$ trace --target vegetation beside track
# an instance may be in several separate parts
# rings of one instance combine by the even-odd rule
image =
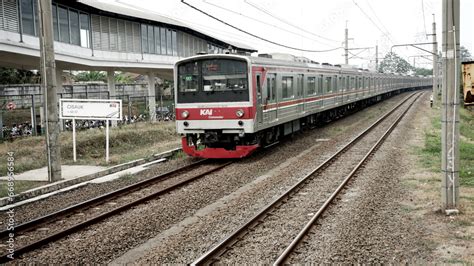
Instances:
[[[460,122],[461,120],[460,131],[461,136],[459,144],[460,150],[460,182],[461,186],[474,187],[474,112],[464,109],[460,109]],[[441,123],[439,115],[435,115],[432,119],[432,128],[425,133],[425,146],[420,151],[422,165],[434,172],[440,172],[441,168]]]
[[[175,132],[175,124],[172,122],[148,123],[143,122],[114,128],[110,129],[110,160],[109,164],[105,164],[105,129],[92,129],[77,132],[76,142],[77,154],[77,162],[73,164],[72,143],[72,132],[62,132],[60,136],[61,148],[62,164],[97,165],[107,166],[125,162],[141,158],[145,158],[157,153],[174,147],[179,146],[178,136]],[[0,175],[6,175],[6,168],[7,152],[13,151],[15,160],[15,174],[34,169],[46,166],[45,139],[43,135],[36,137],[26,137],[5,142],[0,145],[0,161],[5,163],[0,164]]]

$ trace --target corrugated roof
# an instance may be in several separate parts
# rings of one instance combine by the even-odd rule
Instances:
[[[245,50],[251,52],[256,52],[257,50],[245,44],[240,43],[235,41],[227,40],[222,38],[202,31],[195,28],[191,25],[182,22],[155,12],[147,11],[138,7],[133,7],[119,2],[109,3],[101,1],[93,0],[76,0],[80,3],[103,11],[114,13],[131,17],[153,21],[167,24],[181,27],[188,28],[194,31],[202,34],[230,45],[238,49]]]

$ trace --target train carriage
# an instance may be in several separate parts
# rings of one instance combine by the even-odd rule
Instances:
[[[431,81],[425,78],[382,74],[362,70],[301,62],[278,60],[271,58],[222,54],[200,55],[184,59],[176,63],[175,74],[176,124],[177,132],[183,135],[182,141],[183,151],[192,156],[208,158],[239,158],[247,156],[260,147],[274,142],[283,136],[298,131],[303,127],[318,123],[322,120],[330,120],[361,106],[380,100],[393,92],[398,92],[405,89],[418,88],[431,85]]]

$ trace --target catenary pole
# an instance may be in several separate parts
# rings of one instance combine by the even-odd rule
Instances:
[[[459,109],[460,59],[459,47],[460,27],[460,0],[443,0],[442,5],[443,22],[442,41],[443,73],[442,96],[442,185],[441,189],[442,203],[442,209],[448,214],[458,213],[459,199]]]
[[[347,65],[349,64],[348,55],[349,52],[348,47],[348,43],[349,39],[348,34],[347,22],[346,20],[345,36],[344,51],[346,52],[344,53],[345,59],[345,64]]]
[[[59,138],[60,128],[58,110],[56,75],[56,69],[54,51],[53,29],[52,18],[52,4],[51,0],[38,0],[39,35],[40,51],[40,65],[45,108],[46,128],[46,147],[48,166],[48,178],[49,182],[53,182],[61,180],[61,168],[60,147]]]
[[[375,71],[378,72],[378,45],[375,46],[375,52],[376,50],[375,55],[375,62],[376,66],[375,67]]]
[[[432,32],[433,52],[433,98],[434,104],[437,100],[437,98],[439,94],[438,82],[439,78],[438,63],[438,50],[437,46],[438,46],[437,42],[436,29],[435,15],[433,14]]]

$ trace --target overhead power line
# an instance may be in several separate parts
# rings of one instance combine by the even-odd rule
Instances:
[[[337,50],[342,48],[343,47],[338,47],[330,49],[324,50],[315,50],[303,49],[290,46],[278,43],[279,42],[272,41],[249,32],[239,28],[224,21],[188,3],[183,0],[181,0],[182,3],[203,14],[228,26],[237,30],[253,37],[272,44],[282,47],[294,50],[305,52],[328,52]]]
[[[203,2],[207,4],[226,11],[231,13],[236,14],[241,16],[252,20],[278,29],[287,32],[315,42],[319,43],[323,45],[329,46],[331,46],[325,43],[324,43],[319,40],[305,36],[300,33],[295,32],[278,26],[253,17],[235,11],[218,5],[210,2],[206,0],[202,0]]]
[[[374,22],[372,18],[354,1],[356,0],[353,0],[353,2],[360,10],[372,23],[380,32],[384,35],[393,43],[393,41],[389,34],[383,31],[376,22]]]
[[[366,2],[369,8],[374,15],[377,21],[378,21],[385,31],[387,33],[393,38],[394,38],[393,36],[384,24],[372,7],[368,0],[366,0]]]
[[[284,23],[302,31],[322,39],[333,42],[341,42],[340,40],[336,40],[332,39],[316,34],[301,27],[285,20],[275,15],[266,9],[248,1],[249,0],[244,0],[245,3],[266,14]]]
[[[424,2],[423,0],[421,1],[422,5],[422,9],[423,19],[423,23],[425,34],[425,35],[426,40],[428,35],[427,34],[426,25],[425,14],[424,6]]]

